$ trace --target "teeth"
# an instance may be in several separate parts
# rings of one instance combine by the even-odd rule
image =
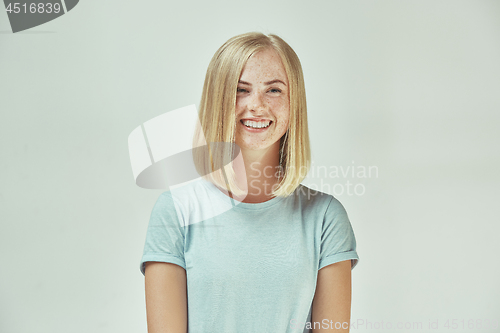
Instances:
[[[243,124],[248,127],[255,128],[265,128],[269,126],[271,121],[267,121],[257,122],[253,121],[243,120]]]

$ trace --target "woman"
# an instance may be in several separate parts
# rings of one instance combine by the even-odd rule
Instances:
[[[300,62],[294,51],[279,36],[248,33],[231,38],[215,54],[207,71],[200,107],[201,129],[195,139],[195,145],[217,142],[236,143],[234,150],[214,146],[195,155],[198,170],[203,177],[175,191],[164,192],[154,206],[149,225],[141,266],[145,279],[148,332],[308,332],[349,332],[351,293],[351,270],[358,262],[354,234],[343,206],[331,195],[312,190],[300,184],[310,166],[310,156],[304,84]],[[227,165],[228,154],[235,160]]]

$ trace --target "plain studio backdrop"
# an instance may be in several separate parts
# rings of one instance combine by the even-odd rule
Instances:
[[[202,1],[107,1],[85,0],[61,18],[13,35],[5,10],[0,10],[0,168],[0,333],[146,332],[144,278],[139,269],[150,212],[162,190],[148,190],[135,186],[126,142],[131,131],[153,117],[190,104],[199,104],[205,72],[212,55],[230,36],[250,31],[278,34],[293,47],[301,59],[305,76],[314,169],[303,183],[334,195],[346,206],[357,240],[360,263],[353,271],[352,332],[434,331],[439,332],[500,332],[490,324],[500,320],[499,202],[500,132],[500,2],[496,1]]]

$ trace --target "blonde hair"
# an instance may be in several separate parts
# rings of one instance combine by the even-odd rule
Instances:
[[[289,128],[285,134],[280,140],[280,168],[284,173],[277,186],[271,193],[275,196],[288,196],[294,191],[305,177],[310,167],[310,147],[308,130],[305,88],[303,74],[299,58],[290,46],[278,36],[272,34],[266,35],[256,32],[251,32],[232,37],[217,50],[208,67],[205,79],[199,110],[199,116],[201,127],[196,133],[193,143],[196,148],[208,143],[208,149],[195,149],[193,154],[198,172],[206,179],[211,181],[223,189],[238,195],[243,192],[236,184],[234,171],[229,163],[239,152],[235,150],[236,145],[220,144],[216,143],[235,143],[236,118],[235,114],[236,96],[237,87],[240,75],[248,59],[254,54],[264,49],[271,48],[279,55],[285,68],[289,83],[290,113]]]

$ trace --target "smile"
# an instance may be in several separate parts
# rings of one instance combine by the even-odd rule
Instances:
[[[249,128],[260,129],[269,127],[272,122],[273,121],[266,120],[268,121],[258,121],[260,122],[245,120],[241,120],[242,124],[247,127]]]

